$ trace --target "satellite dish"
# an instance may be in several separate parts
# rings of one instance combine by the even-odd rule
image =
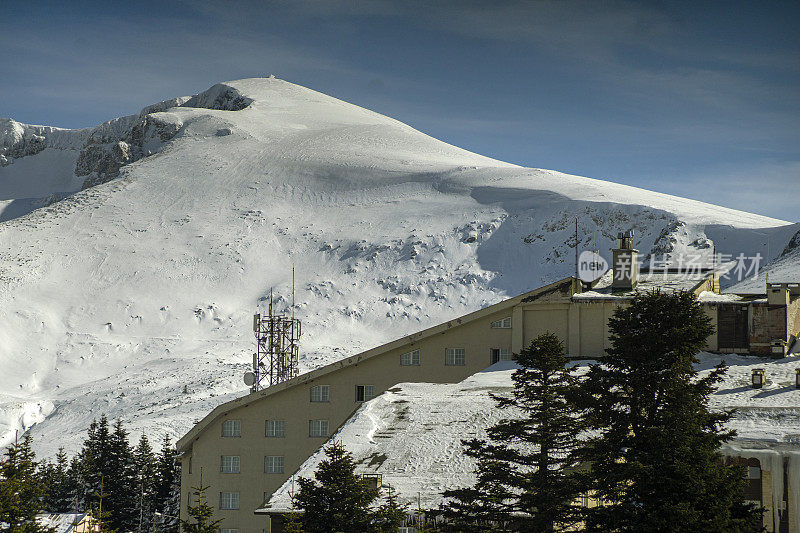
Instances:
[[[254,373],[252,372],[246,372],[243,377],[243,378],[245,385],[249,386],[253,386],[254,385],[256,381],[256,377]]]

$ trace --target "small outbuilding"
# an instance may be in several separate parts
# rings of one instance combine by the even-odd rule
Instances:
[[[56,533],[100,533],[100,523],[88,513],[49,513],[37,515],[37,521],[43,527],[52,529]]]

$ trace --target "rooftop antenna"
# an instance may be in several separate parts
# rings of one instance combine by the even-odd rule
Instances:
[[[292,306],[291,315],[292,319],[294,319],[295,307],[295,268],[293,264],[292,269]]]
[[[253,355],[253,370],[244,374],[244,382],[254,392],[298,376],[299,340],[301,333],[301,323],[294,315],[294,267],[292,273],[292,307],[290,315],[275,312],[272,288],[270,294],[267,317],[258,313],[254,315],[253,328],[257,344],[257,351]]]
[[[575,221],[575,276],[576,280],[579,279],[579,261],[578,238],[578,219],[576,216]]]

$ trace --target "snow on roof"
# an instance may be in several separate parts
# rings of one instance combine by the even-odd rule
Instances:
[[[77,514],[71,513],[50,513],[46,514],[37,515],[37,521],[42,527],[49,528],[53,528],[55,533],[69,533],[73,531],[74,526],[81,523],[87,515],[86,513],[81,513]]]
[[[513,416],[513,411],[498,409],[488,393],[509,393],[514,385],[510,379],[516,367],[512,362],[500,362],[456,384],[402,383],[363,405],[330,440],[341,442],[354,457],[359,474],[382,474],[382,484],[396,490],[400,501],[416,508],[419,502],[422,508],[436,508],[442,500],[441,492],[448,489],[473,485],[475,461],[463,454],[462,439],[485,438],[487,429],[503,418]],[[723,359],[730,368],[709,403],[712,409],[736,409],[736,413],[727,426],[738,431],[737,439],[727,447],[746,442],[748,448],[754,447],[753,441],[766,448],[780,447],[800,450],[800,389],[795,388],[795,369],[800,367],[800,356],[776,360],[730,354],[722,355],[702,353],[697,366],[700,376],[706,375]],[[312,478],[325,453],[321,449],[302,464],[294,476],[278,489],[260,512],[281,512],[291,509],[291,495],[296,477]],[[760,389],[751,388],[751,373],[754,368],[765,369],[766,385]],[[576,362],[578,373],[584,372],[590,361]]]
[[[767,298],[757,298],[761,295],[734,294],[730,293],[719,294],[709,291],[702,291],[698,296],[698,301],[705,303],[719,304],[726,303],[739,303],[743,304],[760,303],[767,303]]]
[[[639,293],[657,289],[666,292],[672,292],[684,290],[689,291],[695,289],[698,285],[711,276],[711,272],[703,271],[690,273],[684,272],[673,272],[668,270],[648,272],[644,271],[640,273],[635,289],[627,291],[621,291],[613,290],[611,286],[613,279],[613,272],[610,268],[602,277],[598,279],[592,289],[573,296],[573,300],[612,299],[628,299]]]
[[[423,508],[435,508],[440,504],[442,491],[473,484],[475,461],[463,454],[461,440],[476,437],[485,438],[487,428],[514,413],[508,409],[499,411],[488,393],[509,393],[512,387],[511,375],[516,367],[513,362],[500,362],[457,384],[402,383],[363,405],[329,442],[340,441],[355,458],[358,474],[382,474],[382,484],[396,489],[399,500],[416,508],[419,502]],[[276,491],[262,512],[284,511],[291,508],[292,478]],[[311,478],[325,453],[320,450],[304,462],[294,477]]]

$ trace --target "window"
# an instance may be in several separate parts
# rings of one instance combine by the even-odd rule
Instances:
[[[399,527],[398,529],[398,533],[417,533],[417,529],[413,527]]]
[[[285,437],[285,422],[282,420],[267,420],[266,425],[265,436],[275,438],[281,438]]]
[[[225,510],[239,510],[239,492],[220,492],[220,503],[219,508]]]
[[[222,437],[241,437],[241,420],[225,420],[222,425]]]
[[[188,461],[188,473],[191,474],[192,474],[192,456],[189,456]]]
[[[750,479],[760,479],[761,477],[761,470],[759,466],[748,466],[747,473],[747,478]]]
[[[265,458],[264,473],[284,473],[284,456],[266,456]]]
[[[224,454],[221,458],[221,462],[220,473],[240,473],[240,456],[225,456]]]
[[[510,349],[506,348],[502,348],[498,349],[491,349],[491,363],[493,364],[499,361],[509,361],[512,359]]]
[[[226,528],[228,529],[220,528],[219,531],[219,533],[238,533],[238,529],[234,529]]]
[[[374,385],[356,385],[356,402],[363,402],[368,401],[375,396]]]
[[[310,388],[310,402],[330,402],[330,385],[319,385]]]
[[[328,437],[328,420],[309,420],[309,437]]]
[[[401,355],[401,366],[420,366],[420,350],[413,350],[415,351],[408,352]]]
[[[452,366],[465,366],[465,348],[446,348],[445,365]]]
[[[503,319],[495,321],[491,323],[491,329],[511,329],[511,316]]]
[[[585,508],[589,508],[589,497],[587,493],[582,493],[580,496],[581,502],[581,506]]]

